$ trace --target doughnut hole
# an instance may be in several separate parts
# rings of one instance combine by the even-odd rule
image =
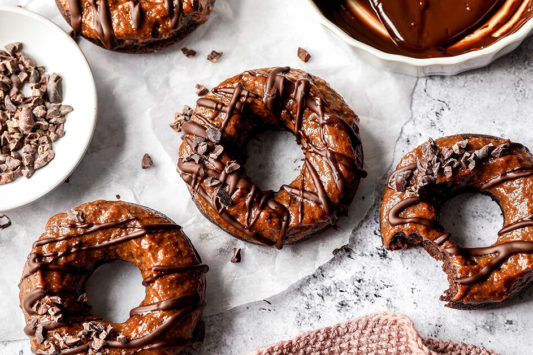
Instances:
[[[478,193],[462,193],[446,201],[441,207],[440,220],[440,224],[444,227],[445,231],[451,234],[451,241],[457,245],[463,247],[486,247],[495,243],[498,236],[498,231],[502,228],[504,220],[502,212],[498,204],[486,195]]]
[[[91,313],[105,321],[116,323],[121,323],[125,321],[129,318],[129,311],[140,304],[143,300],[145,296],[145,289],[142,285],[142,278],[140,270],[132,264],[128,262],[119,260],[110,263],[104,264],[97,268],[87,281],[86,288],[88,302],[91,307]]]
[[[249,141],[246,148],[247,158],[245,164],[246,174],[264,191],[268,190],[279,191],[282,185],[291,183],[299,174],[303,164],[305,157],[301,147],[297,144],[296,139],[292,133],[287,131],[281,131],[267,130],[254,135]]]

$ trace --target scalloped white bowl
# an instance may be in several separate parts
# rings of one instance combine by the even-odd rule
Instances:
[[[324,16],[313,0],[308,0],[308,2],[322,24],[336,35],[356,49],[360,54],[377,66],[383,67],[393,71],[415,76],[446,75],[455,75],[459,73],[483,67],[488,65],[497,59],[509,53],[518,47],[533,31],[533,18],[524,24],[518,31],[507,36],[487,47],[456,56],[450,57],[424,58],[423,59],[388,53],[375,48],[369,45],[359,41],[350,36],[339,27]]]
[[[29,179],[21,177],[13,182],[0,186],[0,211],[10,210],[30,203],[45,195],[67,179],[82,159],[91,140],[95,129],[97,113],[97,95],[94,80],[89,66],[83,54],[74,40],[58,26],[51,21],[41,16],[23,8],[8,6],[0,6],[0,48],[11,42],[22,42],[24,52],[30,55],[40,65],[44,65],[48,73],[57,72],[63,77],[64,104],[71,105],[75,110],[67,116],[65,127],[66,135],[53,144],[54,151],[56,156],[48,165],[36,171],[34,175]]]

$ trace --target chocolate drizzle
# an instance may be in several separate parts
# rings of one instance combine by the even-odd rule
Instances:
[[[155,223],[139,225],[139,220],[135,218],[104,223],[85,223],[50,226],[49,229],[68,230],[66,234],[53,238],[40,239],[33,244],[33,249],[31,253],[21,282],[40,271],[88,274],[93,271],[61,263],[63,257],[79,252],[103,248],[120,243],[143,237],[150,233],[156,233],[169,230],[181,230],[180,226],[170,223]],[[192,339],[168,339],[158,340],[171,329],[178,320],[204,306],[198,295],[187,295],[133,308],[129,316],[135,317],[154,312],[167,312],[174,311],[157,327],[148,334],[135,339],[131,339],[126,343],[113,340],[105,340],[105,346],[111,348],[169,348],[181,346],[192,342]],[[159,265],[153,266],[150,270],[153,274],[145,279],[143,283],[146,286],[165,276],[177,273],[194,272],[204,273],[209,269],[205,264],[175,266]],[[34,289],[25,295],[22,301],[22,307],[28,315],[38,315],[33,305],[48,296],[54,296],[54,292],[43,286]],[[119,229],[126,231],[124,235],[94,244],[83,245],[83,237],[89,234],[112,228]],[[60,321],[34,320],[29,322],[24,329],[27,335],[34,336],[38,326],[50,331],[65,326],[69,319]],[[68,241],[75,238],[79,238],[78,242],[71,243],[73,247],[61,252],[44,252],[39,249],[50,244]],[[61,350],[59,354],[74,354],[87,351],[91,345],[87,343]],[[48,352],[37,349],[31,349],[35,354],[47,354]],[[130,224],[136,222],[134,226]]]
[[[130,10],[132,29],[137,30],[141,28],[143,17],[142,7],[141,6],[139,0],[132,0],[130,4],[131,4],[131,8]]]
[[[70,23],[75,35],[77,36],[81,34],[82,26],[82,19],[81,0],[69,0]]]
[[[115,38],[108,1],[106,0],[89,0],[93,13],[94,23],[99,39],[106,49],[113,49],[115,45]]]
[[[314,155],[325,161],[331,169],[333,178],[342,198],[346,189],[344,177],[339,165],[343,165],[350,169],[355,169],[354,173],[365,174],[357,167],[359,162],[328,147],[325,130],[325,126],[339,127],[346,131],[354,144],[359,144],[359,139],[353,128],[340,118],[324,114],[324,101],[315,91],[315,84],[311,76],[293,81],[286,76],[290,71],[289,67],[273,68],[265,79],[263,95],[248,91],[241,82],[234,87],[213,89],[213,97],[220,96],[230,101],[226,104],[211,97],[200,98],[197,102],[198,107],[214,110],[212,118],[203,117],[201,110],[196,110],[193,117],[201,121],[206,127],[219,129],[223,134],[234,118],[241,116],[250,100],[261,99],[266,109],[277,116],[279,111],[290,109],[280,106],[294,103],[294,109],[291,113],[294,133],[299,141],[303,142],[303,148],[306,156],[300,180],[300,187],[283,185],[281,189],[289,194],[290,200],[287,205],[277,202],[275,193],[262,191],[247,178],[236,173],[227,174],[221,161],[224,156],[214,159],[209,155],[198,160],[182,157],[177,164],[182,177],[188,185],[193,195],[201,197],[226,222],[241,233],[262,244],[273,245],[280,249],[291,232],[289,226],[291,222],[290,204],[293,199],[298,200],[298,211],[297,222],[302,223],[304,219],[304,203],[318,204],[329,217],[332,213],[333,209],[323,182],[311,158]],[[216,194],[207,192],[202,183],[208,179],[213,179],[228,187],[227,191],[230,197],[239,189],[246,191],[245,204],[246,213],[241,221],[229,212],[230,206],[219,204]],[[280,222],[278,238],[274,241],[265,238],[252,230],[261,215],[267,208],[276,215]],[[185,135],[184,141],[194,153],[195,148],[194,141],[199,138],[208,139],[205,127],[192,120],[184,123],[182,129]],[[319,126],[318,134],[320,145],[316,146],[316,139],[307,137],[301,126],[305,109],[316,115]],[[314,191],[309,191],[304,188],[306,180],[311,183]],[[289,100],[284,102],[286,96]]]

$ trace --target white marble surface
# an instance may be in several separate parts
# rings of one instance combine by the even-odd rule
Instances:
[[[420,249],[398,252],[388,252],[381,246],[378,223],[379,198],[383,190],[386,175],[383,174],[366,183],[376,187],[374,192],[364,196],[372,201],[361,215],[361,222],[350,238],[349,251],[339,254],[312,274],[278,295],[217,314],[206,317],[207,333],[204,345],[199,349],[191,352],[195,354],[244,354],[258,347],[297,335],[301,332],[341,322],[372,312],[386,310],[400,312],[411,317],[422,335],[439,337],[486,346],[504,354],[526,354],[533,346],[530,332],[533,327],[533,292],[527,292],[512,303],[497,309],[474,311],[459,311],[445,308],[438,298],[448,284],[438,265]],[[397,116],[387,110],[389,94],[381,92],[366,91],[358,102],[362,108],[362,129],[367,148],[379,149],[381,139],[392,140],[386,144],[395,144],[394,157],[380,159],[384,171],[389,170],[400,157],[430,136],[437,137],[450,134],[470,132],[491,134],[511,138],[533,148],[533,122],[529,119],[533,112],[533,39],[529,39],[517,51],[486,68],[454,77],[419,78],[416,82],[413,91],[404,93],[412,97],[409,117]],[[457,197],[445,208],[444,225],[452,231],[456,239],[472,246],[491,243],[502,220],[497,206],[488,199],[480,196]],[[0,354],[29,354],[29,343],[24,339],[0,343]],[[372,120],[387,120],[392,123],[388,132],[376,130]],[[380,107],[378,117],[366,117],[365,113],[371,111],[368,106]],[[343,93],[352,94],[347,83],[339,80]],[[85,161],[79,169],[88,172],[90,162]],[[347,48],[339,44],[339,55],[343,55]],[[120,120],[113,128],[119,130],[124,129]],[[368,151],[371,156],[379,155],[380,151]],[[314,51],[314,56],[320,58],[320,51]],[[41,207],[46,208],[45,202],[40,202]],[[106,177],[106,170],[99,167]],[[107,132],[96,132],[105,136]]]

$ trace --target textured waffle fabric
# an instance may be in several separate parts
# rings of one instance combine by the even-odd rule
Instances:
[[[486,355],[495,355],[497,354],[482,347],[467,344],[432,338],[424,338],[419,335],[412,321],[404,315],[392,313],[377,313],[333,326],[305,333],[291,340],[282,341],[254,352],[250,355],[283,355],[296,354],[300,355],[317,354],[373,354],[380,355],[413,354]]]

